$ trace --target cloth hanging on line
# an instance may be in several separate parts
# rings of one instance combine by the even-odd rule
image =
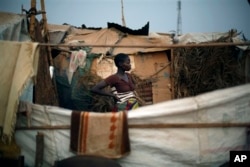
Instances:
[[[74,51],[71,53],[69,66],[68,79],[68,80],[71,85],[72,78],[74,73],[77,69],[78,67],[80,68],[84,68],[86,65],[87,52],[86,51],[81,49],[81,50],[78,51]]]
[[[16,120],[16,113],[18,105],[19,100],[18,100],[22,93],[22,92],[27,85],[29,80],[32,78],[34,82],[34,79],[37,73],[38,62],[39,54],[39,50],[38,43],[26,42],[20,42],[0,41],[0,69],[1,73],[0,88],[0,125],[3,129],[1,136],[4,140],[8,140],[10,141],[14,131]]]
[[[126,111],[120,112],[97,113],[93,112],[85,112],[73,111],[71,115],[71,121],[70,144],[71,151],[72,151],[80,155],[88,155],[101,156],[109,158],[119,158],[126,155],[130,152],[130,144],[128,130],[127,113]]]

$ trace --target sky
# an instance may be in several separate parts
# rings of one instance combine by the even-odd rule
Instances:
[[[250,39],[250,5],[248,0],[181,0],[180,22],[180,26],[182,34],[188,33],[213,32],[227,32],[231,29],[235,29],[239,32],[243,32],[246,38]],[[83,23],[88,27],[98,27],[107,28],[107,22],[112,22],[122,25],[122,15],[121,0],[44,0],[48,23],[53,24],[60,24],[67,23],[80,28]],[[177,3],[178,0],[123,0],[124,14],[125,22],[127,27],[135,30],[141,28],[149,21],[150,26],[149,31],[154,32],[168,33],[177,30],[177,20],[178,16]],[[25,9],[30,10],[30,0],[0,0],[0,11],[16,13],[21,13],[21,6],[23,5]],[[40,0],[36,0],[37,4],[37,10],[41,10],[40,5]]]

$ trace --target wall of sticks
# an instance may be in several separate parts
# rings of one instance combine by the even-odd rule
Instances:
[[[173,62],[172,71],[172,78],[174,90],[173,94],[173,98],[180,98],[192,96],[211,91],[218,89],[226,88],[250,82],[249,77],[249,68],[248,70],[250,52],[241,50],[235,46],[213,46],[215,47],[209,46],[211,47],[195,47],[189,48],[185,47],[181,48],[177,48],[173,50],[174,58]]]

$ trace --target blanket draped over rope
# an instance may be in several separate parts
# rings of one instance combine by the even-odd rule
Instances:
[[[16,113],[20,95],[22,94],[22,92],[30,79],[35,77],[37,73],[38,61],[39,54],[38,43],[26,42],[20,42],[0,41],[0,69],[1,73],[0,88],[0,127],[3,127],[2,131],[1,136],[4,141],[10,141],[13,134],[16,121]]]
[[[109,158],[119,158],[126,155],[130,152],[130,144],[128,132],[127,111],[117,112],[100,113],[90,112],[85,112],[73,111],[71,115],[71,121],[70,144],[70,150],[80,155],[88,155],[101,156]]]

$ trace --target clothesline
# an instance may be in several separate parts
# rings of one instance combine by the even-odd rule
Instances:
[[[229,43],[225,42],[221,43],[223,42],[218,43],[219,42],[215,43],[211,43],[187,44],[178,44],[160,45],[124,45],[110,44],[112,45],[94,44],[73,44],[75,45],[69,44],[58,44],[44,43],[40,43],[37,45],[43,46],[60,47],[113,47],[130,48],[172,48],[189,47],[201,47],[224,46],[250,46],[250,42],[234,42]]]

